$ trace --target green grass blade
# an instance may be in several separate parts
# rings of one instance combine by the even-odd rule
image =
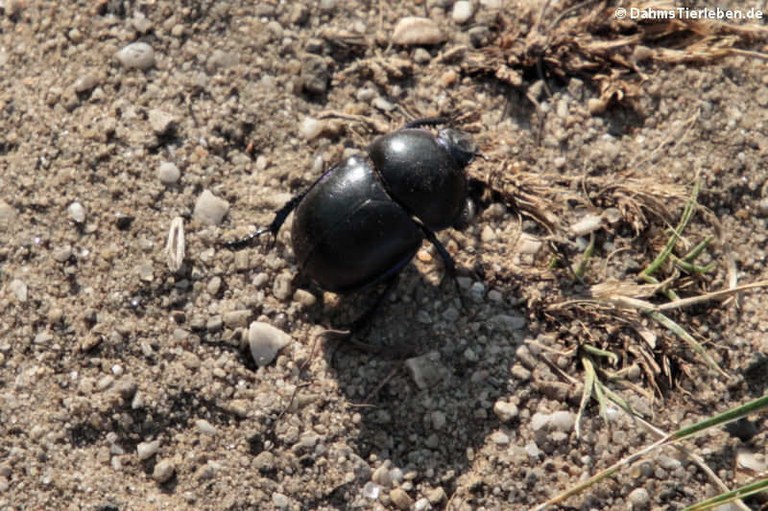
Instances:
[[[640,277],[643,278],[649,277],[659,269],[669,257],[690,220],[697,205],[697,198],[700,188],[700,182],[698,179],[694,184],[693,190],[691,196],[687,202],[679,223],[667,242],[665,246],[655,259],[641,272]]]
[[[704,511],[725,504],[768,490],[768,479],[761,479],[731,491],[722,493],[714,497],[685,508],[683,511]]]
[[[669,436],[675,440],[682,440],[713,427],[722,425],[742,418],[756,412],[768,409],[768,394],[759,398],[727,411],[710,418],[705,419],[694,424],[678,430]]]
[[[693,351],[703,358],[708,365],[728,379],[729,376],[711,357],[702,345],[697,341],[677,323],[667,316],[660,312],[656,311],[646,311],[648,315],[652,317],[656,321],[679,337],[690,346]]]

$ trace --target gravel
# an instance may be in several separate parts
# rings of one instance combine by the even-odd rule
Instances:
[[[649,438],[619,412],[605,426],[593,401],[586,408],[577,442],[569,415],[578,411],[583,373],[577,348],[587,330],[595,346],[619,353],[621,366],[600,368],[627,376],[632,385],[618,389],[632,406],[666,432],[760,394],[765,387],[760,355],[766,352],[764,290],[755,288],[739,297],[739,315],[728,302],[709,302],[675,315],[734,378],[724,382],[685,352],[674,386],[665,380],[662,408],[630,350],[629,331],[579,312],[590,286],[610,278],[631,282],[663,245],[667,227],[677,223],[682,205],[667,199],[656,204],[675,211],[662,222],[646,206],[632,207],[651,188],[622,194],[621,187],[646,180],[668,193],[689,189],[693,174],[702,180],[701,203],[675,252],[680,257],[710,217],[722,225],[707,251],[719,267],[688,282],[721,289],[730,264],[742,283],[764,280],[765,276],[765,73],[746,56],[706,65],[650,65],[655,46],[625,55],[644,72],[619,75],[634,86],[604,103],[586,71],[579,79],[555,74],[545,58],[543,73],[521,73],[516,87],[501,84],[505,73],[521,71],[511,55],[537,40],[513,35],[530,30],[541,9],[497,0],[390,3],[382,13],[359,2],[185,2],[82,2],[63,10],[57,2],[0,1],[0,181],[0,376],[0,508],[42,509],[376,509],[421,508],[528,509],[648,444]],[[473,134],[484,156],[470,165],[471,177],[492,180],[512,195],[507,205],[490,206],[464,231],[448,229],[437,234],[456,262],[461,301],[435,254],[407,265],[367,331],[354,337],[367,351],[322,332],[359,316],[375,288],[338,298],[301,280],[290,242],[290,217],[279,235],[236,253],[220,247],[220,242],[270,223],[277,209],[341,158],[366,147],[374,137],[415,117],[449,114]],[[682,509],[715,491],[688,460],[657,460],[653,455],[614,475],[614,483],[565,502],[578,509]],[[721,431],[691,446],[731,488],[764,464],[765,428],[758,420],[744,441]],[[580,283],[551,246],[578,260],[570,225],[591,214],[596,250]],[[249,326],[253,319],[274,328],[263,368],[251,362]],[[174,218],[182,222],[187,254],[171,268],[163,249]],[[151,47],[152,59],[113,58],[136,43]],[[646,215],[654,225],[637,233],[626,215]],[[555,1],[543,14],[541,27],[549,27],[562,7]],[[486,73],[475,69],[479,58],[493,58],[499,67]],[[541,197],[554,202],[562,217],[536,203]],[[371,480],[383,465],[387,487]],[[545,227],[531,218],[539,214],[553,221]],[[561,188],[541,187],[555,177]]]

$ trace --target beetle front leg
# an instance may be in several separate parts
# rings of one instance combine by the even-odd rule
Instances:
[[[437,251],[444,265],[447,275],[455,280],[456,272],[455,262],[450,254],[431,230],[422,224],[418,224],[422,231],[425,237],[433,246]]]
[[[274,239],[290,214],[298,205],[304,197],[308,191],[307,190],[289,200],[281,209],[276,212],[275,216],[269,226],[258,229],[239,239],[229,241],[224,243],[224,247],[234,250],[239,250],[251,245],[255,239],[259,238],[262,234],[270,233]]]

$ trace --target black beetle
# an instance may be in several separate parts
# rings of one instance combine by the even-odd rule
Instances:
[[[305,191],[294,197],[279,210],[269,226],[258,230],[241,239],[225,243],[228,248],[236,249],[243,248],[260,235],[267,233],[276,236],[289,214],[295,210],[291,234],[293,247],[300,271],[326,290],[343,294],[377,283],[394,279],[413,257],[425,238],[434,245],[443,260],[447,272],[451,275],[455,273],[454,261],[433,233],[451,226],[460,227],[466,224],[474,209],[469,197],[465,168],[478,152],[469,135],[451,128],[440,129],[437,135],[421,127],[444,124],[442,117],[412,121],[400,129],[375,139],[368,149],[367,156],[359,155],[349,157],[327,171]]]

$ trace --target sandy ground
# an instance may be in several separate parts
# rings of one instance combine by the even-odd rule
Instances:
[[[272,212],[334,162],[412,117],[459,113],[489,159],[473,161],[468,172],[480,180],[503,172],[556,173],[568,186],[555,196],[567,223],[603,209],[598,193],[590,210],[568,198],[587,190],[590,178],[621,181],[629,168],[648,184],[689,195],[696,175],[703,182],[699,201],[710,213],[697,215],[689,236],[719,228],[710,258],[719,266],[704,288],[723,289],[730,259],[742,283],[765,279],[768,154],[768,67],[760,60],[734,56],[711,65],[651,66],[637,101],[599,113],[587,106],[599,94],[583,80],[556,81],[551,99],[540,95],[544,120],[524,95],[488,75],[470,73],[465,65],[475,48],[493,44],[500,27],[520,25],[521,6],[504,0],[476,2],[467,22],[448,0],[389,7],[381,2],[290,2],[122,0],[63,2],[0,0],[0,509],[164,509],[528,509],[655,439],[615,408],[603,422],[594,403],[587,407],[578,438],[573,425],[581,397],[583,373],[575,347],[585,339],[574,318],[562,323],[545,309],[554,290],[583,291],[566,270],[548,270],[547,232],[540,224],[500,204],[487,207],[468,230],[441,232],[441,238],[458,263],[463,304],[427,244],[388,298],[364,342],[384,347],[383,353],[367,353],[328,339],[313,354],[312,339],[360,309],[293,278],[296,271],[287,227],[273,246],[232,253],[220,243],[271,221]],[[728,303],[706,303],[677,316],[730,376],[721,376],[667,336],[650,353],[672,375],[653,384],[637,367],[627,372],[634,387],[617,387],[638,411],[666,432],[764,394],[768,382],[768,315],[760,289]],[[678,509],[717,492],[710,478],[680,452],[664,449],[566,503],[570,509]],[[706,434],[689,445],[729,487],[742,482],[767,462],[765,419],[758,418],[733,430]],[[663,245],[665,223],[652,221],[638,233],[623,223],[599,235],[600,260],[621,249],[603,268],[611,277],[633,279]],[[290,342],[270,365],[258,369],[240,343],[248,324],[258,319],[290,334]],[[433,19],[444,42],[423,46],[389,46],[395,24],[407,14]],[[169,271],[164,249],[171,220],[183,217],[188,255],[178,272]],[[228,213],[216,226],[203,221],[194,209],[205,189],[226,202]],[[403,347],[430,377],[422,389],[402,361]],[[612,371],[632,366],[632,346],[615,347],[622,357]],[[147,61],[146,48],[114,56],[135,40],[149,44],[155,56]],[[683,203],[671,201],[669,222],[675,223]],[[612,335],[608,327],[594,335],[597,346]],[[527,87],[537,80],[535,73],[521,76]]]

